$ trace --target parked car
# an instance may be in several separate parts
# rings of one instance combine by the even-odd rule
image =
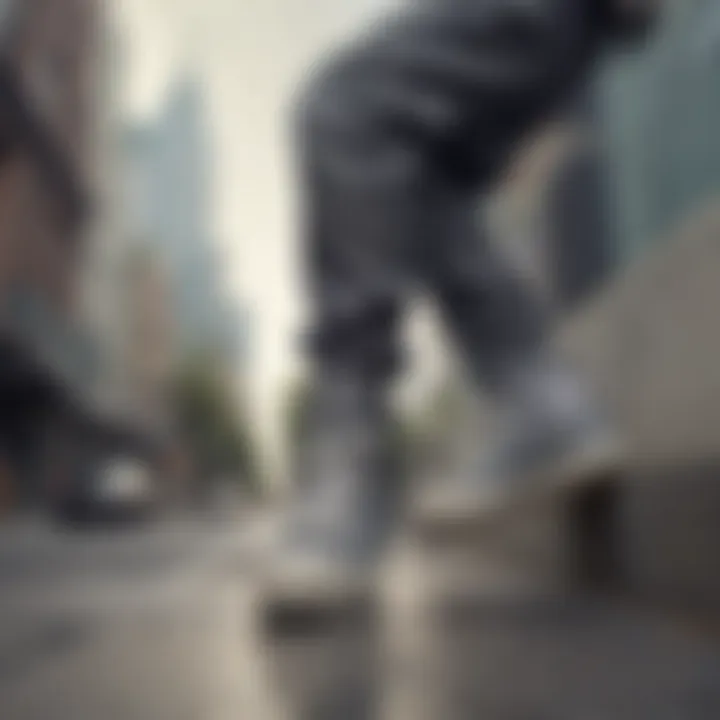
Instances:
[[[135,458],[127,457],[113,457],[97,465],[61,503],[60,514],[63,519],[73,522],[101,523],[114,522],[130,522],[144,520],[151,516],[155,507],[155,495],[151,470],[147,464]]]

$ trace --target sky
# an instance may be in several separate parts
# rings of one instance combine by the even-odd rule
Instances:
[[[303,325],[303,291],[297,271],[298,237],[293,219],[294,203],[287,141],[287,111],[293,90],[325,50],[392,1],[380,0],[115,0],[117,22],[124,50],[122,110],[137,118],[152,114],[162,100],[169,81],[187,69],[199,75],[206,89],[214,147],[215,182],[214,233],[221,247],[233,291],[251,308],[253,336],[249,372],[251,399],[260,436],[267,449],[279,449],[281,442],[280,408],[289,380],[301,370],[297,336]]]

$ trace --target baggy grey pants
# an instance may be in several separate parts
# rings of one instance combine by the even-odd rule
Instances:
[[[382,378],[391,373],[399,361],[397,321],[409,293],[421,288],[433,293],[454,336],[480,376],[491,384],[501,381],[504,373],[540,343],[544,323],[535,302],[483,239],[476,227],[478,195],[496,180],[517,144],[580,85],[597,53],[599,38],[592,9],[597,0],[435,0],[410,6],[375,27],[320,68],[301,95],[296,119],[304,200],[309,278],[315,313],[313,347],[320,364]]]

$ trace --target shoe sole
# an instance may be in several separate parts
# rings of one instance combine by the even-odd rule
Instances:
[[[272,632],[312,628],[328,621],[354,619],[366,614],[373,608],[375,595],[373,578],[368,572],[355,577],[316,577],[272,578],[263,582],[258,599],[264,626]]]

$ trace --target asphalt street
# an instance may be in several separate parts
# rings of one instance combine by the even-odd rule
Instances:
[[[491,720],[714,720],[720,716],[720,645],[714,637],[612,599],[559,593],[529,585],[505,569],[475,558],[460,572],[477,577],[477,595],[432,594],[433,566],[411,546],[401,547],[387,568],[384,609],[379,615],[317,627],[298,627],[283,636],[262,631],[253,572],[267,536],[262,519],[164,521],[140,528],[99,531],[63,531],[39,520],[0,526],[0,719],[7,720]]]
[[[242,664],[243,641],[238,632],[238,608],[243,588],[243,550],[247,534],[241,523],[183,520],[151,524],[141,528],[85,531],[61,530],[39,520],[28,520],[0,528],[0,716],[5,720],[205,720],[244,716],[238,699],[243,687],[237,673]]]

